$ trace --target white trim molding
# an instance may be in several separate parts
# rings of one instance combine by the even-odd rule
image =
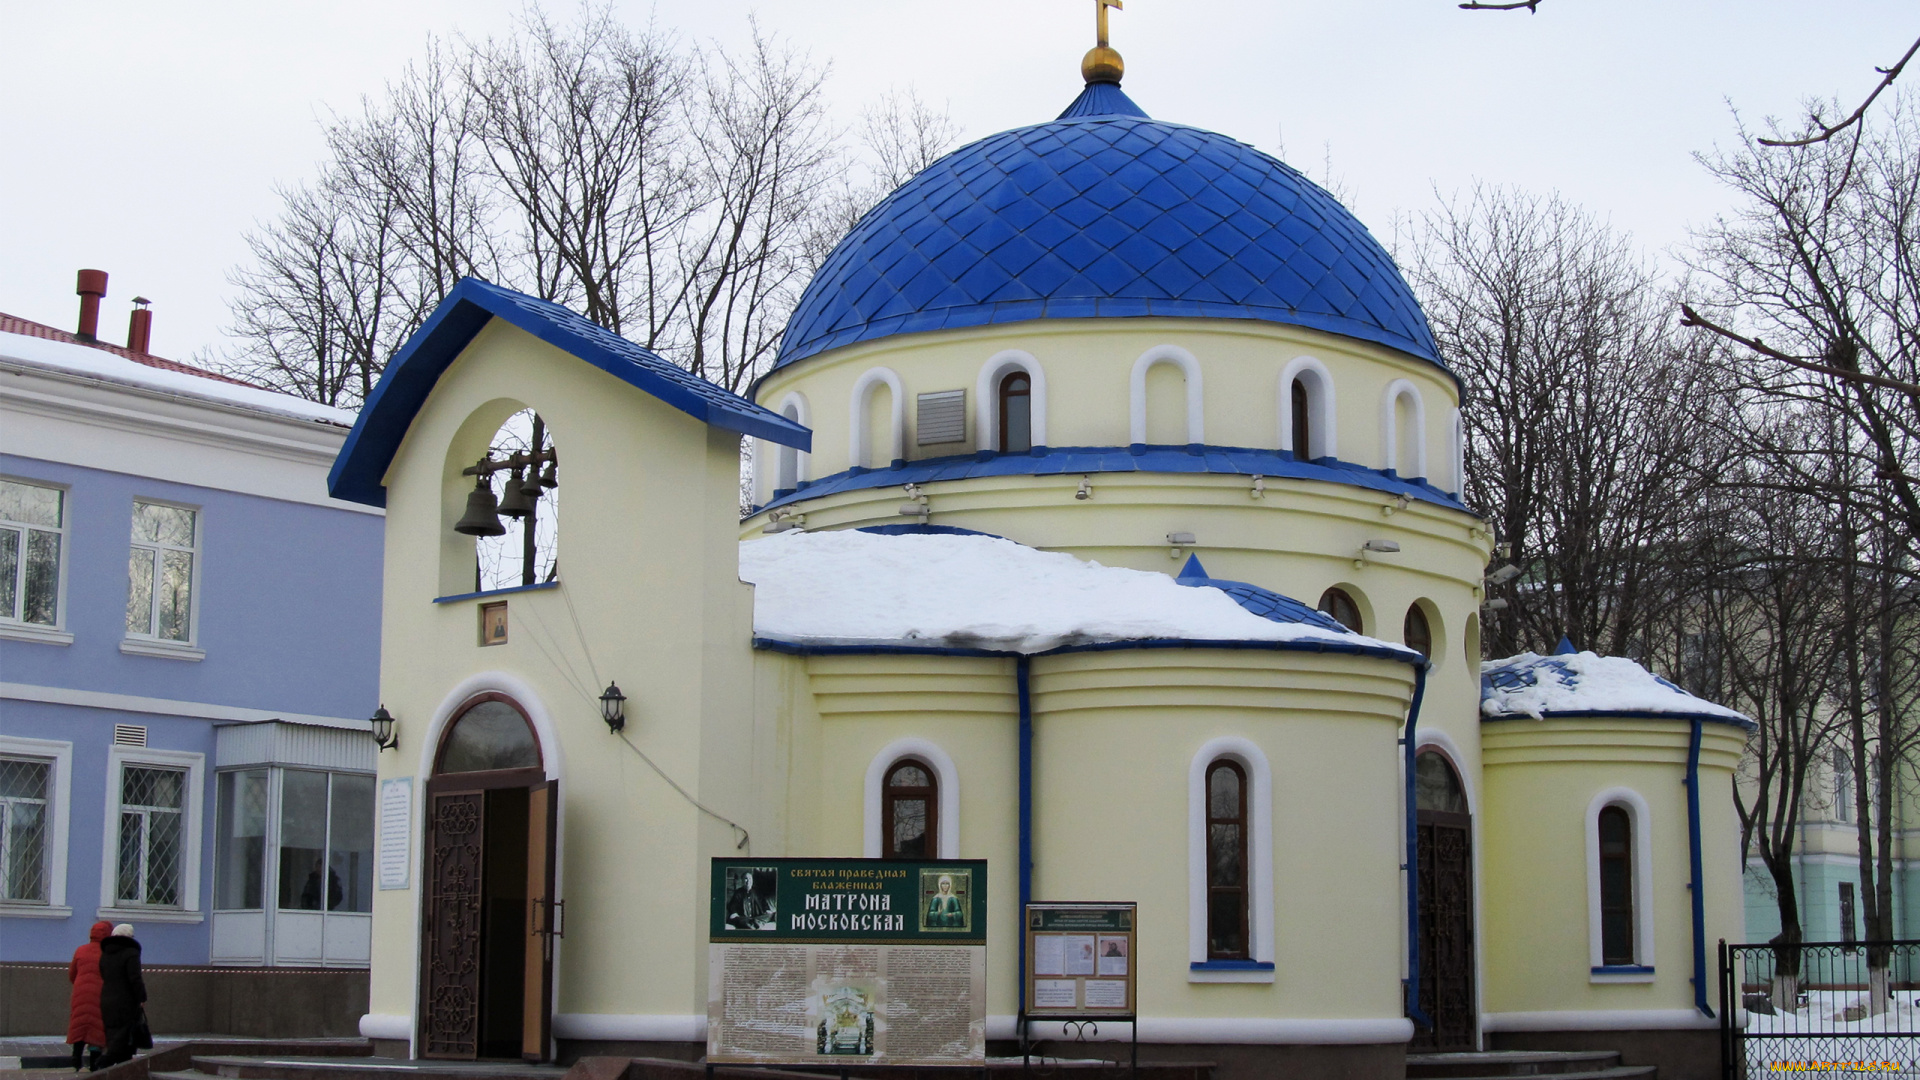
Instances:
[[[1680,1030],[1717,1028],[1720,1021],[1701,1015],[1696,1009],[1581,1010],[1484,1013],[1481,1018],[1483,1031],[1491,1032]]]
[[[905,457],[905,396],[901,378],[891,368],[877,367],[862,374],[854,384],[850,397],[849,434],[849,467],[882,468]],[[867,432],[867,415],[869,400],[875,388],[883,384],[890,390],[890,414],[889,461],[876,465],[868,460],[872,433]]]
[[[1626,787],[1610,787],[1595,794],[1584,816],[1589,934],[1591,982],[1652,982],[1655,954],[1650,810],[1647,802],[1638,792]],[[1601,909],[1600,852],[1597,816],[1608,806],[1619,806],[1627,812],[1631,823],[1634,918],[1634,966],[1646,971],[1606,972],[1598,970],[1604,967]]]
[[[1338,456],[1334,383],[1329,371],[1321,361],[1311,356],[1302,355],[1289,362],[1279,376],[1277,401],[1279,449],[1290,452],[1293,448],[1291,387],[1297,379],[1307,390],[1309,418],[1309,438],[1308,457],[1314,459]]]
[[[1207,887],[1206,776],[1209,765],[1224,758],[1240,764],[1247,771],[1249,820],[1248,849],[1251,857],[1249,898],[1251,939],[1249,953],[1254,962],[1272,965],[1275,955],[1271,771],[1264,753],[1252,741],[1236,736],[1222,736],[1207,741],[1191,759],[1189,774],[1188,840],[1189,904],[1189,964],[1207,964]],[[1189,982],[1273,982],[1272,968],[1212,971],[1189,968]]]
[[[599,1041],[660,1041],[683,1042],[702,1041],[707,1038],[707,1016],[703,1014],[599,1014],[557,1013],[553,1019],[553,1033],[556,1038]]]
[[[1147,440],[1147,376],[1152,367],[1164,363],[1179,367],[1186,380],[1186,445],[1204,444],[1204,398],[1200,364],[1191,352],[1177,346],[1168,344],[1153,347],[1137,358],[1132,368],[1130,379],[1130,443],[1143,445]]]
[[[202,719],[243,723],[274,721],[366,731],[368,720],[270,711],[204,703],[19,683],[0,682],[0,700],[16,700],[127,712],[188,717]]]
[[[549,779],[559,779],[561,774],[561,749],[556,726],[541,699],[529,684],[515,676],[504,672],[492,671],[472,674],[458,684],[439,704],[425,730],[419,736],[417,777],[424,779],[433,776],[434,757],[444,730],[465,703],[482,693],[495,692],[511,698],[525,713],[531,722],[539,743],[545,775]]]
[[[119,651],[124,654],[191,662],[199,662],[206,658],[205,650],[187,643],[167,641],[162,639],[128,636],[119,643]]]
[[[1047,446],[1047,393],[1045,376],[1040,364],[1032,355],[1020,350],[1005,350],[993,355],[983,365],[978,376],[976,390],[976,449],[981,450],[998,450],[999,408],[999,382],[1015,370],[1025,372],[1029,378],[1030,438],[1032,447]]]
[[[810,480],[810,453],[782,444],[771,444],[775,458],[775,471],[769,491],[789,487],[796,487],[799,482]],[[777,411],[783,416],[811,430],[812,416],[809,400],[798,390],[785,394]],[[780,483],[787,478],[787,464],[791,461],[793,485]],[[761,440],[761,445],[768,445],[765,440]]]
[[[207,783],[206,754],[116,744],[109,747],[108,753],[101,863],[100,906],[98,917],[133,922],[201,922],[204,917],[200,909],[200,874],[204,820],[204,794]],[[120,811],[123,766],[130,765],[185,769],[181,830],[183,841],[179,906],[153,907],[120,904],[117,896]]]
[[[1149,1043],[1196,1043],[1274,1045],[1360,1045],[1406,1043],[1414,1034],[1411,1020],[1399,1017],[1294,1019],[1161,1017],[1142,1016],[1139,1020],[1139,1041]],[[1063,1022],[1033,1022],[1030,1027],[1035,1039],[1072,1042],[1078,1035],[1065,1032]],[[1124,1042],[1132,1035],[1124,1026],[1115,1024],[1084,1036],[1088,1042]]]
[[[1381,401],[1381,423],[1383,458],[1382,469],[1393,470],[1404,479],[1425,478],[1428,474],[1424,406],[1418,389],[1407,379],[1396,379],[1387,386]],[[1413,429],[1411,433],[1413,474],[1409,476],[1398,471],[1402,436],[1398,429],[1397,406],[1402,397],[1410,397],[1412,404]]]
[[[1451,493],[1458,497],[1464,492],[1465,482],[1465,442],[1463,413],[1457,406],[1449,411],[1449,442]]]
[[[50,789],[47,795],[48,827],[46,833],[47,852],[44,870],[47,875],[47,903],[12,901],[0,903],[0,915],[55,918],[71,915],[71,908],[67,906],[68,857],[71,814],[73,744],[69,742],[0,735],[0,754],[50,760]]]
[[[411,1041],[413,1034],[413,1016],[409,1014],[370,1014],[362,1015],[359,1021],[358,1029],[362,1037],[369,1039],[402,1040]]]
[[[914,758],[926,762],[935,772],[939,799],[936,843],[939,859],[959,859],[959,780],[957,768],[945,750],[931,741],[915,737],[904,737],[891,742],[873,757],[866,772],[864,787],[863,858],[880,859],[883,853],[883,801],[885,777],[892,766],[904,758]]]

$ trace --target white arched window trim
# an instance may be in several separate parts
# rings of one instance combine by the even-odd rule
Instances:
[[[1465,476],[1463,415],[1459,408],[1450,409],[1449,424],[1449,448],[1452,485],[1451,491],[1457,498],[1464,490]]]
[[[1598,983],[1654,981],[1654,924],[1650,812],[1647,802],[1636,790],[1613,786],[1596,794],[1586,811],[1584,826],[1586,850],[1590,961],[1590,982]],[[1630,968],[1605,966],[1602,942],[1600,856],[1598,817],[1603,809],[1616,805],[1627,811],[1632,831],[1632,859],[1634,915],[1634,965]]]
[[[794,483],[810,480],[810,454],[797,448],[775,443],[772,448],[776,465],[773,487],[777,489],[786,472],[785,464],[791,460]],[[783,416],[810,429],[812,424],[810,405],[804,394],[798,391],[791,391],[782,399],[778,412]]]
[[[1245,738],[1229,737],[1214,738],[1203,745],[1190,762],[1189,787],[1189,982],[1274,982],[1274,915],[1271,769],[1261,748]],[[1251,938],[1249,955],[1265,968],[1229,967],[1213,968],[1209,962],[1207,943],[1208,896],[1207,891],[1206,775],[1210,766],[1221,759],[1237,762],[1246,772],[1248,780],[1250,884],[1249,897]]]
[[[1030,354],[1020,350],[1006,350],[992,356],[981,368],[976,387],[976,449],[981,450],[997,450],[1000,418],[999,385],[1005,376],[1015,371],[1024,371],[1030,379],[1029,396],[1031,444],[1036,447],[1048,445],[1046,428],[1047,402],[1046,380],[1039,362]]]
[[[937,850],[939,859],[959,859],[959,782],[957,769],[950,755],[934,742],[915,737],[905,737],[888,744],[871,761],[865,777],[864,808],[863,857],[877,860],[883,853],[883,800],[885,779],[891,768],[903,759],[918,759],[932,767],[938,787]]]
[[[1187,445],[1204,443],[1204,398],[1200,366],[1194,355],[1182,348],[1172,345],[1160,345],[1145,352],[1133,364],[1130,381],[1130,441],[1135,444],[1145,443],[1147,430],[1147,374],[1153,366],[1163,363],[1173,364],[1182,370],[1186,383],[1187,429]]]
[[[1296,380],[1302,380],[1307,389],[1310,428],[1309,453],[1311,458],[1337,457],[1334,386],[1331,374],[1323,363],[1314,357],[1304,355],[1293,359],[1281,372],[1278,389],[1278,415],[1279,449],[1291,450],[1293,444],[1291,387]]]
[[[1424,407],[1418,390],[1409,380],[1397,379],[1388,385],[1382,399],[1381,412],[1384,469],[1397,469],[1400,441],[1403,435],[1398,431],[1397,416],[1397,403],[1402,396],[1410,397],[1412,402],[1413,430],[1409,434],[1414,452],[1414,475],[1403,479],[1425,478],[1428,474]]]
[[[850,399],[850,438],[849,465],[853,467],[877,468],[905,458],[905,399],[903,385],[898,375],[889,368],[877,367],[866,372],[854,383]],[[890,390],[890,414],[889,461],[878,465],[867,460],[870,438],[867,429],[867,415],[870,396],[876,387],[883,384]]]

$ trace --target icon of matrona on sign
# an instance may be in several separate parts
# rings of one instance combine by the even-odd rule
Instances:
[[[971,932],[971,871],[965,870],[921,869],[920,874],[920,930],[924,932]]]
[[[774,931],[777,923],[777,892],[778,870],[770,867],[728,867],[726,871],[726,895],[725,920],[728,927],[738,930]]]

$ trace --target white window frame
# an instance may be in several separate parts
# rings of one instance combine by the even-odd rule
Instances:
[[[1382,398],[1381,419],[1383,470],[1394,470],[1403,480],[1423,479],[1429,475],[1427,456],[1424,404],[1418,388],[1407,379],[1396,379],[1387,386]],[[1412,402],[1413,431],[1407,434],[1412,440],[1414,475],[1409,476],[1398,474],[1399,452],[1402,436],[1398,429],[1397,406],[1402,397],[1410,397]]]
[[[850,397],[850,423],[849,466],[875,469],[888,467],[892,461],[905,460],[905,395],[902,382],[897,373],[886,367],[876,367],[862,374],[854,384]],[[867,427],[868,407],[873,390],[883,384],[890,390],[890,435],[888,443],[890,458],[886,463],[876,464],[869,461],[871,439]]]
[[[1189,982],[1274,982],[1275,934],[1275,907],[1273,878],[1272,803],[1271,769],[1262,750],[1248,739],[1225,735],[1206,742],[1191,759],[1189,775],[1188,839],[1189,843]],[[1246,966],[1244,961],[1211,961],[1208,956],[1207,775],[1210,766],[1223,759],[1238,763],[1247,774],[1249,829],[1249,956],[1255,966]]]
[[[73,915],[67,899],[68,854],[71,813],[73,743],[69,742],[0,735],[0,754],[51,760],[50,789],[48,793],[47,864],[48,898],[46,902],[0,901],[0,916],[63,919]]]
[[[1451,493],[1457,497],[1463,495],[1465,484],[1465,443],[1463,414],[1460,408],[1452,408],[1449,414],[1449,440],[1448,444],[1452,484]]]
[[[114,921],[136,921],[172,923],[198,923],[204,921],[200,894],[206,761],[203,753],[115,745],[109,748],[102,853],[101,901],[96,918]],[[123,768],[127,765],[179,769],[187,771],[182,828],[181,905],[176,907],[119,904],[117,895],[120,812]]]
[[[936,848],[940,859],[959,859],[959,780],[957,767],[949,754],[940,746],[923,738],[905,737],[888,744],[872,758],[865,776],[864,797],[863,858],[878,859],[884,855],[884,792],[886,776],[902,759],[914,759],[929,765],[935,774],[939,803],[936,824]]]
[[[1130,443],[1137,445],[1147,443],[1147,378],[1151,369],[1160,364],[1171,364],[1182,370],[1186,384],[1186,445],[1204,445],[1204,395],[1200,364],[1192,353],[1176,345],[1164,344],[1150,349],[1137,358],[1132,368],[1130,379]]]
[[[1586,810],[1584,826],[1587,868],[1587,897],[1589,924],[1590,983],[1649,983],[1655,980],[1652,854],[1649,804],[1639,793],[1627,787],[1611,787],[1596,794]],[[1634,964],[1627,967],[1605,965],[1604,961],[1601,908],[1600,851],[1597,821],[1602,810],[1617,805],[1627,812],[1631,826],[1634,917]]]
[[[1309,457],[1313,459],[1338,458],[1334,380],[1323,362],[1312,356],[1302,355],[1289,362],[1280,375],[1277,400],[1279,449],[1291,451],[1293,447],[1291,387],[1297,381],[1301,381],[1307,390],[1309,419]]]
[[[13,617],[11,612],[0,612],[0,638],[58,645],[70,645],[74,636],[66,630],[68,565],[70,561],[70,485],[10,474],[0,474],[0,481],[56,490],[61,493],[61,524],[58,528],[9,522],[0,527],[22,530],[16,585],[16,603],[24,603],[24,578],[26,570],[26,529],[55,532],[59,536],[60,554],[56,575],[56,619],[52,625],[32,623]]]
[[[976,449],[984,451],[999,451],[1000,403],[1000,385],[1006,376],[1016,371],[1024,372],[1029,378],[1030,443],[1035,448],[1047,446],[1047,392],[1044,371],[1035,357],[1021,350],[1005,350],[991,356],[981,368],[976,384]]]
[[[129,518],[129,554],[136,550],[158,552],[187,550],[190,556],[189,633],[185,641],[161,637],[152,631],[157,630],[161,559],[156,556],[154,563],[154,587],[149,606],[148,632],[126,631],[119,650],[125,654],[193,661],[204,660],[205,652],[199,647],[201,598],[203,591],[203,559],[206,519],[203,507],[171,500],[135,496],[132,507],[144,504],[185,510],[194,514],[194,546],[190,549],[132,539],[132,513]],[[131,594],[132,583],[130,576],[128,586]]]
[[[773,459],[773,472],[768,491],[780,490],[786,462],[792,460],[794,482],[793,487],[810,480],[810,454],[798,448],[776,443],[764,443],[770,447]],[[805,427],[812,428],[810,405],[805,395],[794,390],[784,397],[778,410],[779,414]]]

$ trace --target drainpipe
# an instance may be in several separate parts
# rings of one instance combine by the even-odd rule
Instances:
[[[1018,888],[1022,934],[1027,905],[1031,900],[1033,858],[1032,849],[1033,797],[1032,792],[1033,737],[1030,683],[1030,657],[1024,654],[1016,657],[1016,674],[1019,720],[1018,725],[1019,760],[1018,795]],[[1024,1014],[1024,994],[1026,975],[1024,949],[1020,949],[1018,964],[1019,982],[1017,988],[1020,1011]]]
[[[1418,893],[1416,778],[1416,731],[1429,665],[1423,662],[1414,667],[1414,687],[1402,741],[1404,749],[1405,859],[1408,942],[1408,975],[1404,989],[1407,1015],[1419,1026],[1432,1028],[1432,1021],[1420,1009],[1418,997],[1421,978]]]
[[[1699,763],[1703,734],[1703,721],[1697,718],[1692,721],[1686,777],[1690,856],[1690,881],[1693,959],[1692,981],[1696,1008],[1706,1017],[1714,1018],[1715,1014],[1709,1005],[1706,978],[1704,903],[1702,884],[1702,845],[1699,791]]]

